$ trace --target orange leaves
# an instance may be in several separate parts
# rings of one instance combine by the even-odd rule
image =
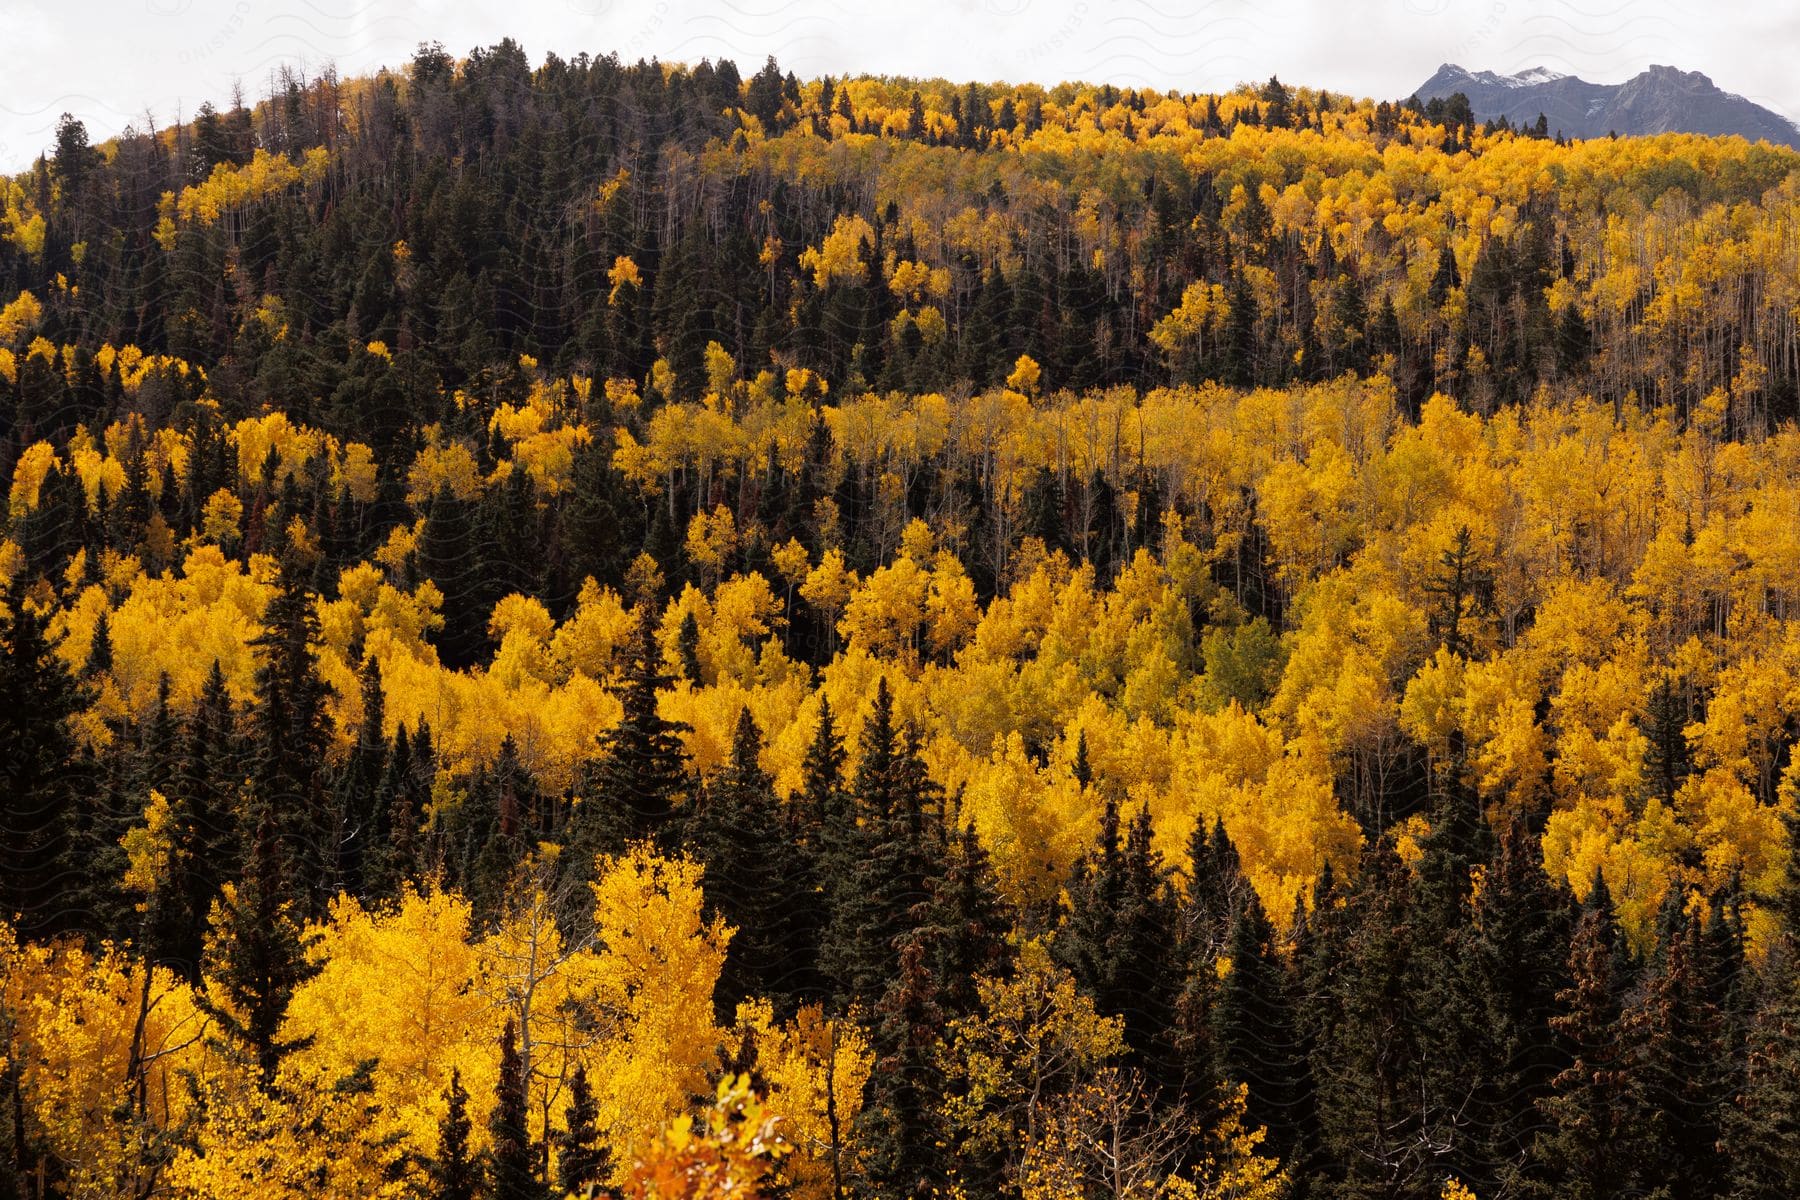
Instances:
[[[764,1185],[773,1182],[775,1170],[792,1149],[782,1132],[778,1117],[751,1091],[747,1075],[729,1076],[720,1082],[709,1110],[698,1120],[686,1114],[675,1118],[641,1153],[627,1173],[621,1188],[627,1200],[737,1200],[759,1196]]]

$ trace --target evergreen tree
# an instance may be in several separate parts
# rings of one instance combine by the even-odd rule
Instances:
[[[1185,959],[1201,973],[1212,973],[1216,959],[1223,951],[1236,918],[1255,897],[1243,873],[1237,851],[1219,817],[1210,827],[1203,821],[1197,821],[1188,846],[1189,860],[1188,883],[1181,919]]]
[[[920,923],[919,907],[927,898],[936,858],[926,840],[926,779],[914,745],[903,744],[894,727],[892,699],[884,678],[878,685],[874,705],[865,726],[852,794],[857,815],[849,841],[855,855],[844,874],[834,874],[835,862],[824,868],[834,887],[831,921],[821,951],[821,968],[833,982],[838,999],[873,1007],[892,977],[900,944]]]
[[[1732,1200],[1780,1200],[1800,1194],[1800,980],[1796,978],[1791,950],[1783,946],[1773,951],[1763,982],[1762,999],[1749,1030],[1743,1083],[1723,1117],[1722,1149]]]
[[[0,871],[0,915],[18,914],[21,932],[39,936],[83,928],[89,916],[79,897],[88,868],[78,860],[86,845],[83,830],[86,802],[82,793],[85,770],[69,723],[88,701],[83,689],[55,655],[46,635],[44,620],[16,583],[5,598],[4,656],[0,658],[0,841],[6,865]]]
[[[449,1087],[446,1092],[447,1111],[439,1126],[439,1150],[429,1167],[431,1185],[430,1200],[476,1200],[480,1168],[470,1151],[469,1138],[472,1126],[467,1113],[468,1094],[461,1084],[460,1071],[453,1068]]]
[[[762,737],[747,707],[739,712],[730,761],[704,792],[690,825],[689,839],[705,868],[704,884],[709,905],[736,929],[713,997],[720,1025],[730,1024],[740,1002],[754,995],[788,998],[806,964],[801,933],[790,926],[793,908],[785,892],[793,884],[800,864],[769,775],[761,768]]]
[[[207,948],[206,974],[219,985],[230,1006],[210,1006],[214,1018],[250,1051],[265,1083],[272,1080],[283,1056],[295,1046],[278,1038],[281,1025],[294,990],[312,973],[301,942],[275,815],[264,809],[251,844],[249,859],[240,878],[214,908]]]
[[[1519,815],[1503,828],[1494,861],[1484,873],[1476,920],[1468,931],[1464,959],[1471,992],[1481,1007],[1479,1019],[1485,1032],[1472,1061],[1456,1065],[1478,1076],[1481,1092],[1470,1126],[1483,1143],[1479,1155],[1486,1178],[1470,1180],[1471,1186],[1487,1182],[1489,1191],[1515,1191],[1529,1175],[1531,1146],[1541,1122],[1540,1105],[1549,1096],[1552,1079],[1570,1064],[1550,1032],[1559,993],[1568,987],[1569,908],[1543,868],[1540,840]]]
[[[798,850],[797,869],[800,873],[788,889],[791,925],[804,965],[795,991],[814,997],[825,989],[819,966],[822,945],[830,925],[838,889],[832,881],[842,878],[854,861],[855,825],[843,776],[845,755],[828,699],[821,694],[818,720],[801,767],[801,787],[789,801],[790,823]]]
[[[481,550],[476,537],[473,505],[455,495],[447,482],[441,485],[425,511],[425,524],[418,543],[418,570],[437,585],[443,594],[444,625],[435,640],[445,665],[464,669],[478,661],[486,644],[486,621],[490,607],[482,604]]]
[[[1175,1008],[1184,986],[1178,949],[1180,915],[1167,872],[1154,845],[1152,821],[1146,808],[1132,819],[1122,847],[1120,843],[1118,806],[1109,798],[1104,809],[1098,842],[1077,864],[1069,886],[1070,912],[1054,943],[1057,956],[1092,993],[1099,1011],[1125,1018],[1125,1039],[1143,1071],[1160,1087],[1179,1087],[1185,1070],[1176,1051]]]
[[[866,1172],[874,1194],[884,1200],[921,1200],[939,1194],[945,1181],[941,1165],[945,1135],[940,1118],[941,1073],[935,1059],[944,1019],[922,938],[909,938],[900,950],[894,978],[876,1008],[871,1047],[876,1057],[867,1101],[859,1118],[866,1161]]]
[[[678,736],[687,726],[664,719],[658,711],[658,693],[673,682],[662,668],[662,654],[649,606],[645,604],[639,618],[631,659],[626,668],[619,697],[623,710],[619,724],[601,736],[601,756],[583,793],[584,801],[572,823],[570,841],[580,872],[590,872],[596,854],[620,851],[630,840],[663,838],[667,834],[670,817],[687,790],[685,754]]]
[[[1320,920],[1308,982],[1321,993],[1309,998],[1309,1033],[1313,1052],[1312,1075],[1317,1085],[1321,1148],[1340,1177],[1331,1192],[1336,1196],[1369,1197],[1405,1194],[1406,1181],[1428,1179],[1435,1147],[1453,1143],[1452,1117],[1429,1091],[1424,1071],[1431,1052],[1420,998],[1410,986],[1416,977],[1410,929],[1410,875],[1386,839],[1367,852],[1360,875],[1348,892],[1342,912]]]
[[[603,1183],[611,1173],[611,1156],[597,1125],[598,1105],[588,1081],[585,1067],[578,1065],[570,1081],[570,1098],[564,1114],[564,1128],[558,1138],[557,1186],[566,1195],[581,1196],[589,1185]]]
[[[322,781],[329,743],[324,684],[319,675],[312,648],[320,634],[312,597],[300,584],[293,559],[284,561],[276,593],[269,601],[263,617],[264,632],[252,643],[262,655],[256,674],[256,703],[252,710],[251,793],[257,820],[270,815],[303,916],[320,915],[328,894],[328,864],[335,860],[335,829]]]
[[[1252,891],[1233,922],[1226,950],[1226,964],[1210,1009],[1219,1078],[1229,1084],[1240,1083],[1248,1086],[1246,1115],[1250,1124],[1268,1129],[1271,1148],[1285,1154],[1294,1148],[1300,1133],[1299,1110],[1305,1087],[1300,1077],[1303,1067],[1297,1020],[1290,1003],[1289,984],[1271,925]]]
[[[931,899],[922,916],[921,935],[927,944],[930,967],[935,978],[941,981],[940,1004],[952,1016],[977,1011],[976,979],[1009,971],[1013,950],[1006,936],[1013,923],[988,856],[971,823],[951,842],[941,875],[932,881]]]
[[[365,894],[367,871],[385,837],[386,814],[379,804],[382,779],[386,773],[388,744],[385,728],[385,699],[379,664],[372,655],[364,660],[360,673],[360,692],[363,714],[355,744],[338,774],[335,791],[335,842],[339,849],[334,874],[340,888],[359,895]]]
[[[546,1191],[537,1177],[536,1169],[540,1156],[530,1139],[527,1085],[523,1062],[518,1050],[516,1026],[509,1016],[500,1038],[501,1060],[496,1084],[495,1103],[489,1121],[491,1137],[487,1196],[494,1200],[543,1200]]]
[[[1224,344],[1224,359],[1221,377],[1225,382],[1240,386],[1251,386],[1256,382],[1258,350],[1257,323],[1259,316],[1257,303],[1242,270],[1233,272]]]
[[[411,740],[404,725],[398,728],[386,758],[382,778],[377,786],[375,810],[379,817],[378,836],[370,847],[366,868],[365,891],[371,898],[382,899],[395,896],[418,867],[418,840],[423,813],[423,789],[414,763]]]
[[[171,931],[161,950],[163,958],[193,979],[198,978],[208,914],[228,874],[228,865],[243,861],[247,849],[238,827],[237,794],[242,781],[242,765],[236,716],[220,663],[215,660],[180,738],[168,798],[175,807],[178,875],[168,901]]]
[[[1578,373],[1592,352],[1592,337],[1589,324],[1574,303],[1565,306],[1558,321],[1556,336],[1556,359],[1559,372],[1567,377]]]
[[[1617,934],[1607,905],[1586,910],[1575,927],[1569,951],[1570,984],[1558,994],[1558,1013],[1550,1022],[1570,1064],[1552,1079],[1552,1091],[1539,1106],[1547,1124],[1540,1132],[1533,1152],[1549,1195],[1584,1200],[1599,1200],[1628,1194],[1642,1140],[1632,1134],[1642,1114],[1633,1103],[1621,1027],[1621,988],[1615,961]]]
[[[1704,973],[1702,932],[1696,919],[1679,911],[1659,953],[1660,961],[1622,1018],[1622,1034],[1628,1043],[1630,1084],[1638,1108],[1632,1134],[1639,1151],[1632,1164],[1648,1187],[1668,1188],[1670,1193],[1699,1198],[1718,1194],[1728,1166],[1718,1152],[1728,1091],[1723,1016],[1709,992]]]

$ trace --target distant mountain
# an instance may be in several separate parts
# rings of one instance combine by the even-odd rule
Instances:
[[[1542,112],[1550,130],[1575,138],[1681,132],[1717,135],[1735,134],[1800,148],[1800,126],[1783,116],[1718,87],[1706,75],[1657,64],[1622,84],[1597,84],[1539,67],[1513,75],[1470,70],[1446,63],[1416,91],[1420,99],[1445,98],[1461,91],[1479,120],[1489,120],[1504,116],[1515,125],[1530,126]]]

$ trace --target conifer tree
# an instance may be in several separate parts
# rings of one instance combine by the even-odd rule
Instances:
[[[516,1026],[509,1016],[500,1039],[500,1068],[496,1083],[495,1104],[489,1121],[491,1136],[488,1196],[493,1200],[542,1200],[545,1191],[535,1172],[539,1156],[531,1141],[529,1132],[527,1082],[518,1048]]]
[[[1308,981],[1321,992],[1309,1000],[1313,1077],[1317,1082],[1321,1149],[1341,1176],[1333,1194],[1367,1197],[1395,1194],[1401,1182],[1427,1170],[1433,1148],[1448,1141],[1447,1115],[1426,1088],[1423,1071],[1429,1054],[1423,1016],[1411,987],[1413,946],[1409,935],[1410,875],[1386,839],[1366,852],[1360,875],[1348,891],[1342,911],[1322,917]]]
[[[1656,966],[1621,1019],[1622,1037],[1627,1041],[1630,1090],[1636,1104],[1631,1136],[1638,1149],[1632,1164],[1648,1186],[1669,1188],[1673,1194],[1701,1197],[1717,1194],[1727,1165],[1718,1153],[1730,1074],[1725,1061],[1724,1018],[1710,993],[1704,976],[1703,935],[1696,919],[1682,911],[1666,937]]]
[[[828,699],[821,695],[818,722],[802,763],[800,789],[789,801],[790,827],[798,852],[796,868],[800,873],[790,888],[791,921],[797,943],[801,948],[803,966],[796,990],[814,996],[824,990],[819,961],[838,890],[833,882],[854,860],[855,825],[843,776],[845,755]]]
[[[1542,1121],[1538,1106],[1548,1096],[1552,1078],[1569,1065],[1551,1034],[1551,1021],[1557,1012],[1557,995],[1568,986],[1569,907],[1542,867],[1540,840],[1517,814],[1503,828],[1493,863],[1487,868],[1464,955],[1469,983],[1480,1006],[1479,1020],[1485,1032],[1474,1060],[1461,1065],[1480,1074],[1480,1105],[1470,1125],[1484,1143],[1480,1153],[1493,1190],[1512,1190],[1527,1176],[1533,1138]]]
[[[1125,1041],[1150,1079],[1160,1087],[1178,1087],[1185,1072],[1176,1049],[1175,1009],[1184,985],[1179,952],[1180,911],[1159,853],[1155,849],[1152,821],[1146,808],[1133,817],[1121,847],[1117,805],[1109,798],[1103,813],[1099,840],[1077,865],[1069,887],[1070,912],[1055,942],[1057,956],[1092,993],[1099,1011],[1125,1018]]]
[[[404,883],[418,867],[418,841],[423,811],[421,788],[413,762],[412,742],[403,724],[397,730],[387,755],[374,802],[378,835],[370,847],[365,872],[365,892],[372,898],[381,899],[397,895]]]
[[[6,864],[0,871],[0,915],[18,914],[24,933],[43,935],[82,928],[89,916],[78,897],[85,874],[72,856],[79,850],[84,804],[82,789],[84,771],[69,722],[87,701],[83,689],[55,655],[46,635],[44,620],[17,584],[5,598],[4,656],[0,658],[0,837]]]
[[[1292,1149],[1298,1137],[1299,1109],[1303,1091],[1299,1030],[1290,1003],[1289,985],[1273,930],[1253,892],[1233,922],[1222,971],[1210,1011],[1219,1078],[1227,1084],[1247,1085],[1246,1115],[1250,1125],[1268,1129],[1270,1147],[1284,1153]]]
[[[900,951],[892,980],[875,1009],[871,1044],[876,1056],[868,1099],[860,1118],[869,1178],[874,1194],[886,1200],[922,1200],[938,1193],[944,1182],[939,1148],[944,1142],[940,1113],[941,1074],[934,1056],[944,1019],[922,938],[908,938]]]
[[[972,824],[950,843],[941,874],[932,881],[931,898],[923,914],[920,935],[926,941],[932,973],[940,981],[940,1004],[952,1016],[970,1013],[977,1009],[976,979],[1009,972],[1013,949],[1006,936],[1013,923],[990,860]]]
[[[1724,1114],[1721,1147],[1729,1176],[1729,1196],[1734,1200],[1775,1200],[1800,1194],[1800,1060],[1800,990],[1791,949],[1783,945],[1773,950],[1761,985],[1762,998],[1748,1031],[1743,1082]]]
[[[447,1111],[439,1126],[439,1146],[437,1154],[430,1164],[431,1200],[475,1200],[478,1191],[479,1167],[470,1150],[469,1139],[472,1126],[467,1111],[468,1094],[461,1084],[459,1069],[453,1068],[450,1084],[446,1092]]]
[[[598,1105],[588,1080],[585,1066],[578,1065],[570,1081],[570,1098],[564,1114],[564,1127],[557,1140],[557,1183],[561,1193],[580,1197],[588,1186],[605,1181],[611,1170],[611,1154],[597,1125]]]
[[[372,655],[365,660],[360,671],[360,691],[363,713],[356,741],[338,774],[335,791],[335,842],[338,848],[335,875],[339,887],[359,895],[364,893],[369,865],[377,855],[387,817],[379,804],[381,782],[386,772],[388,744],[385,728],[385,696],[378,662]]]
[[[589,780],[570,833],[571,848],[579,860],[578,869],[590,873],[596,854],[620,851],[629,840],[665,838],[672,812],[688,790],[684,750],[677,735],[687,727],[664,719],[658,711],[658,693],[673,681],[664,673],[654,620],[647,603],[640,614],[631,657],[624,674],[620,699],[623,711],[619,724],[601,736],[601,755]]]
[[[710,905],[736,929],[713,997],[720,1024],[729,1024],[741,1001],[753,995],[788,996],[805,964],[800,932],[791,926],[793,907],[786,894],[800,866],[794,842],[788,835],[771,779],[759,764],[763,738],[747,707],[739,711],[730,761],[705,790],[691,821],[688,840],[705,866],[705,891]]]
[[[175,822],[179,841],[178,874],[169,904],[170,935],[161,952],[166,960],[192,978],[198,977],[209,909],[228,875],[228,865],[243,861],[247,848],[240,834],[236,800],[242,767],[236,715],[220,664],[216,659],[181,735],[168,798],[176,807]]]
[[[1615,961],[1617,935],[1608,906],[1585,910],[1574,929],[1569,952],[1570,984],[1558,994],[1558,1012],[1550,1022],[1569,1063],[1551,1082],[1551,1092],[1539,1105],[1546,1122],[1537,1139],[1533,1153],[1551,1195],[1594,1200],[1625,1194],[1634,1173],[1637,1144],[1631,1133],[1640,1114],[1633,1103],[1621,1027],[1622,1008],[1620,983]]]
[[[926,838],[927,781],[912,740],[903,742],[893,723],[892,697],[883,678],[878,686],[871,714],[865,724],[852,794],[856,815],[845,844],[853,856],[849,862],[827,862],[823,868],[834,887],[831,922],[821,949],[821,968],[833,982],[838,999],[873,1007],[892,976],[902,940],[918,927],[922,914],[916,910],[928,899],[934,859]]]
[[[273,1080],[277,1066],[292,1046],[279,1039],[280,1026],[295,989],[311,974],[297,924],[276,817],[266,808],[261,815],[243,874],[214,907],[206,958],[206,974],[221,987],[230,1007],[214,1007],[213,1017],[249,1050],[265,1083]]]
[[[327,864],[335,858],[334,828],[322,781],[329,743],[325,703],[326,687],[319,675],[312,648],[320,633],[312,597],[299,582],[296,563],[291,557],[283,562],[279,584],[263,615],[264,632],[252,643],[262,656],[256,674],[256,703],[252,710],[251,795],[254,812],[271,815],[302,915],[322,914],[327,894]]]
[[[467,667],[479,659],[484,644],[488,607],[481,604],[481,574],[479,568],[479,554],[470,502],[457,497],[447,483],[441,485],[425,513],[425,522],[418,546],[418,570],[442,589],[445,622],[436,640],[444,662],[455,667]]]

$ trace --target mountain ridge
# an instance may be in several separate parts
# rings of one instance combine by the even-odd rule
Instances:
[[[1671,132],[1740,136],[1800,148],[1800,125],[1778,113],[1721,88],[1703,73],[1655,63],[1621,84],[1600,84],[1538,66],[1510,75],[1486,70],[1474,71],[1446,61],[1414,94],[1423,101],[1463,93],[1479,120],[1504,118],[1516,126],[1531,126],[1542,112],[1550,130],[1574,138],[1604,137],[1612,133],[1631,136]]]

